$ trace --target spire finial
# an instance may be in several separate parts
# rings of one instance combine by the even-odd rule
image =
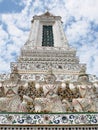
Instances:
[[[46,12],[50,12],[48,11],[50,10],[47,4],[45,7]]]
[[[46,11],[49,12],[49,7],[48,8],[47,6]]]

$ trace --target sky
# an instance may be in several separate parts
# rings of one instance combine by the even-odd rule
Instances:
[[[87,73],[90,74],[96,75],[98,78],[98,0],[0,0],[0,73],[6,73],[10,72],[10,62],[15,62],[20,54],[20,50],[27,40],[29,35],[31,24],[31,20],[34,15],[39,15],[44,13],[48,10],[53,14],[62,17],[63,25],[64,30],[68,41],[69,45],[72,46],[77,49],[77,55],[80,59],[80,63],[85,63],[87,66]]]

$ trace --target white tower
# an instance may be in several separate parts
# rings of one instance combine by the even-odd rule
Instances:
[[[54,16],[48,12],[45,13],[45,14],[38,16],[34,16],[32,21],[31,22],[31,29],[29,37],[27,42],[28,46],[32,46],[37,47],[45,46],[60,47],[68,47],[67,39],[66,39],[62,26],[61,17],[59,16]],[[47,40],[47,41],[44,40],[48,39]]]
[[[95,82],[89,82],[89,75],[85,74],[86,69],[85,64],[79,64],[79,60],[76,55],[76,50],[68,45],[68,43],[62,27],[61,16],[55,16],[48,12],[44,14],[39,16],[34,16],[31,22],[31,29],[29,37],[26,43],[21,49],[21,53],[16,62],[11,63],[11,70],[10,79],[9,76],[0,75],[0,118],[0,129],[5,130],[17,130],[15,129],[22,130],[43,130],[48,130],[52,129],[61,130],[83,129],[90,130],[90,129],[97,130],[98,128],[98,80]],[[38,113],[40,112],[46,112],[44,113]],[[11,113],[6,113],[8,112],[13,112]],[[17,113],[12,113],[14,112],[19,112]],[[76,113],[81,112],[83,113]]]
[[[47,12],[42,15],[36,16],[34,16],[32,21],[31,22],[31,29],[29,37],[26,43],[22,48],[21,50],[21,54],[16,63],[11,63],[11,69],[13,69],[13,66],[17,66],[20,74],[21,74],[23,79],[32,80],[36,80],[36,77],[39,77],[40,81],[44,79],[44,76],[50,68],[52,69],[54,74],[57,76],[57,80],[63,81],[70,80],[76,80],[80,71],[86,69],[84,64],[79,64],[79,61],[77,57],[76,56],[76,51],[75,49],[70,47],[68,44],[67,40],[62,27],[61,17],[59,16],[55,16],[48,12]]]

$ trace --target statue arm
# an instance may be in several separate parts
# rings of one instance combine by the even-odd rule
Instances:
[[[23,100],[25,100],[27,102],[33,102],[33,99],[28,96],[24,95],[23,96]]]
[[[23,86],[24,89],[27,89],[28,87],[28,83],[25,83]]]

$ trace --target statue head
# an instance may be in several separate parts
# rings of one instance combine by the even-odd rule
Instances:
[[[17,80],[21,79],[21,76],[18,72],[17,66],[16,68],[15,66],[10,74],[10,79],[13,80]]]
[[[82,75],[78,77],[78,80],[82,82],[83,80],[83,82],[88,81],[89,81],[89,78],[87,74],[83,75]]]
[[[78,81],[82,82],[83,80],[83,82],[88,81],[89,81],[89,77],[88,74],[86,74],[84,70],[81,70],[78,77]]]
[[[78,77],[78,81],[82,82],[83,80],[83,82],[88,81],[89,81],[89,77],[88,74],[84,73],[80,74]]]
[[[45,79],[46,83],[51,84],[53,84],[55,82],[56,78],[52,71],[53,70],[49,70],[47,74]]]

